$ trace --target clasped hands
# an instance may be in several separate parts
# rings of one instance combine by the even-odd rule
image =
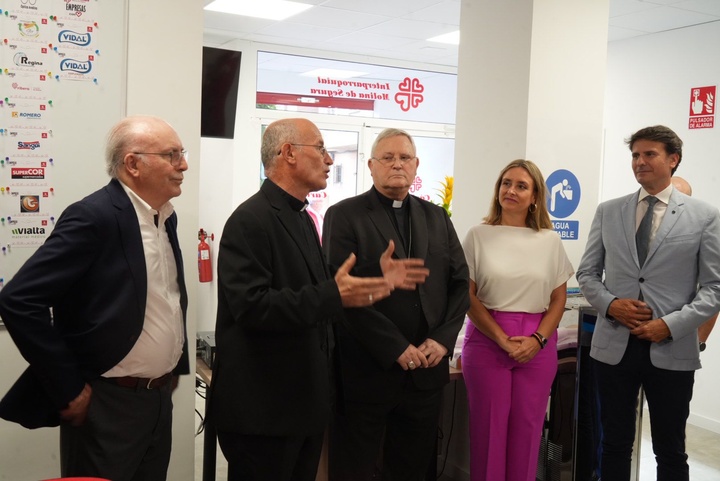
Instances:
[[[424,283],[430,271],[424,267],[424,260],[419,258],[401,259],[393,259],[392,255],[394,251],[394,242],[390,240],[387,248],[380,257],[380,266],[384,277],[354,277],[350,273],[356,262],[356,255],[352,252],[337,271],[335,278],[341,298],[343,307],[365,307],[389,296],[394,289],[414,290],[418,284]]]
[[[446,347],[432,339],[428,338],[421,345],[417,347],[410,344],[402,354],[398,357],[396,361],[403,370],[413,370],[417,368],[431,368],[437,366],[448,351]]]
[[[608,309],[608,315],[617,322],[628,328],[632,334],[641,339],[648,340],[652,342],[660,342],[668,338],[671,334],[670,330],[665,322],[662,318],[653,319],[653,313],[651,308],[643,301],[632,299],[621,299],[617,298],[611,302]]]
[[[509,357],[519,363],[523,364],[531,361],[540,350],[540,345],[536,339],[532,336],[512,336],[507,338],[505,342],[501,347],[508,353]]]

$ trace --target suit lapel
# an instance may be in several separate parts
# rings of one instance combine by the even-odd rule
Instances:
[[[427,221],[424,209],[422,209],[421,204],[414,196],[410,195],[410,208],[412,249],[409,254],[416,258],[426,259],[428,247],[428,234]]]
[[[147,274],[143,247],[138,218],[130,199],[117,179],[113,179],[107,186],[107,190],[116,209],[115,213],[119,228],[121,245],[134,280],[135,290],[139,303],[144,313],[147,297]]]
[[[403,243],[385,209],[380,202],[375,191],[371,189],[365,195],[368,202],[367,205],[368,210],[367,214],[373,224],[383,237],[386,245],[392,239],[395,244],[394,254],[399,258],[407,258],[408,256]]]
[[[628,197],[622,208],[622,223],[626,241],[628,245],[628,252],[631,252],[633,260],[638,268],[640,267],[635,238],[636,232],[636,218],[637,206],[639,195],[639,191]]]
[[[171,216],[166,219],[165,224],[166,231],[172,248],[177,270],[177,280],[180,290],[181,299],[180,300],[184,319],[187,307],[187,294],[184,276],[184,270],[182,256],[177,235],[177,216],[174,211]]]
[[[305,245],[305,234],[301,229],[299,222],[299,213],[292,209],[289,205],[286,199],[282,198],[281,194],[275,190],[280,188],[276,186],[274,190],[264,183],[260,188],[267,196],[271,205],[275,211],[279,221],[289,234],[292,240],[297,246],[316,284],[328,278],[327,267],[324,272],[317,272],[316,263],[309,257],[311,253]]]
[[[674,189],[673,189],[666,212],[658,229],[649,247],[646,264],[650,261],[655,251],[656,251],[673,228],[684,210],[684,202],[678,203],[678,197]]]

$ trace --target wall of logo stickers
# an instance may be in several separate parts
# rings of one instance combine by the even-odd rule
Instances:
[[[76,188],[82,156],[99,148],[94,157],[102,156],[102,138],[85,138],[98,126],[112,125],[122,110],[121,79],[122,65],[107,65],[108,57],[101,48],[110,40],[119,44],[112,49],[113,64],[119,64],[116,53],[124,48],[122,24],[103,29],[101,16],[107,13],[121,17],[125,2],[111,2],[100,0],[1,0],[0,5],[0,288],[35,250],[42,245],[50,234],[57,218],[70,201],[79,199]],[[101,76],[108,73],[114,74],[109,83]]]

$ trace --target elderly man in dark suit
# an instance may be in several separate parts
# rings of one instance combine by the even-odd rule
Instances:
[[[377,259],[389,241],[394,243],[396,258],[423,258],[430,275],[416,290],[396,290],[390,297],[367,308],[346,310],[344,322],[337,326],[339,360],[342,384],[340,411],[332,425],[329,447],[331,480],[370,480],[382,450],[382,480],[421,480],[433,457],[442,389],[449,380],[449,357],[469,306],[469,273],[462,248],[448,214],[440,207],[408,194],[419,164],[414,143],[409,134],[399,129],[386,129],[376,138],[368,164],[374,184],[368,192],[339,203],[327,211],[324,224],[323,247],[331,267],[337,269],[346,256],[353,254],[358,257],[353,273],[360,275],[376,275],[380,270]]]
[[[627,142],[632,153],[632,170],[641,188],[632,194],[605,202],[598,206],[577,276],[582,292],[598,313],[590,354],[595,361],[603,429],[602,478],[617,481],[628,481],[635,428],[636,404],[640,387],[644,389],[651,418],[653,450],[657,459],[657,481],[688,481],[689,473],[685,448],[685,430],[692,396],[695,370],[700,368],[697,328],[717,313],[720,302],[720,215],[717,208],[682,193],[673,187],[671,178],[682,160],[682,141],[672,129],[659,125],[642,129],[632,135]]]
[[[406,265],[390,259],[390,249],[381,260],[388,272],[388,277],[360,278],[349,275],[355,256],[348,256],[332,277],[325,263],[315,228],[306,210],[308,193],[325,188],[332,160],[325,147],[321,133],[313,123],[304,119],[284,119],[271,123],[264,131],[261,156],[267,178],[258,192],[238,207],[226,223],[220,244],[218,267],[218,308],[216,328],[217,351],[210,396],[208,418],[216,427],[221,448],[228,461],[228,480],[313,481],[317,472],[323,437],[331,412],[331,391],[334,381],[332,356],[334,341],[332,322],[341,317],[343,307],[367,306],[388,296],[395,285],[402,286]],[[393,272],[400,273],[399,282],[394,281]]]
[[[157,117],[135,116],[122,119],[109,133],[106,155],[107,169],[112,179],[108,185],[66,209],[48,238],[0,293],[0,315],[29,367],[0,403],[0,416],[30,428],[61,425],[61,470],[63,476],[98,476],[116,481],[165,480],[171,450],[172,390],[177,384],[177,375],[189,373],[185,324],[187,301],[181,255],[176,232],[177,219],[169,199],[180,195],[184,171],[188,168],[182,143],[172,126]]]

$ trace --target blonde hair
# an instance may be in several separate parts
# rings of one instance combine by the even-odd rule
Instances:
[[[523,168],[530,176],[533,182],[533,189],[535,197],[535,210],[529,209],[526,218],[526,226],[537,231],[541,229],[552,229],[552,225],[547,208],[546,202],[547,194],[545,183],[542,173],[535,163],[529,160],[517,159],[509,163],[500,173],[495,185],[494,194],[489,211],[488,215],[483,219],[485,223],[492,225],[500,225],[502,216],[502,207],[498,198],[503,176],[511,169],[518,167]]]

